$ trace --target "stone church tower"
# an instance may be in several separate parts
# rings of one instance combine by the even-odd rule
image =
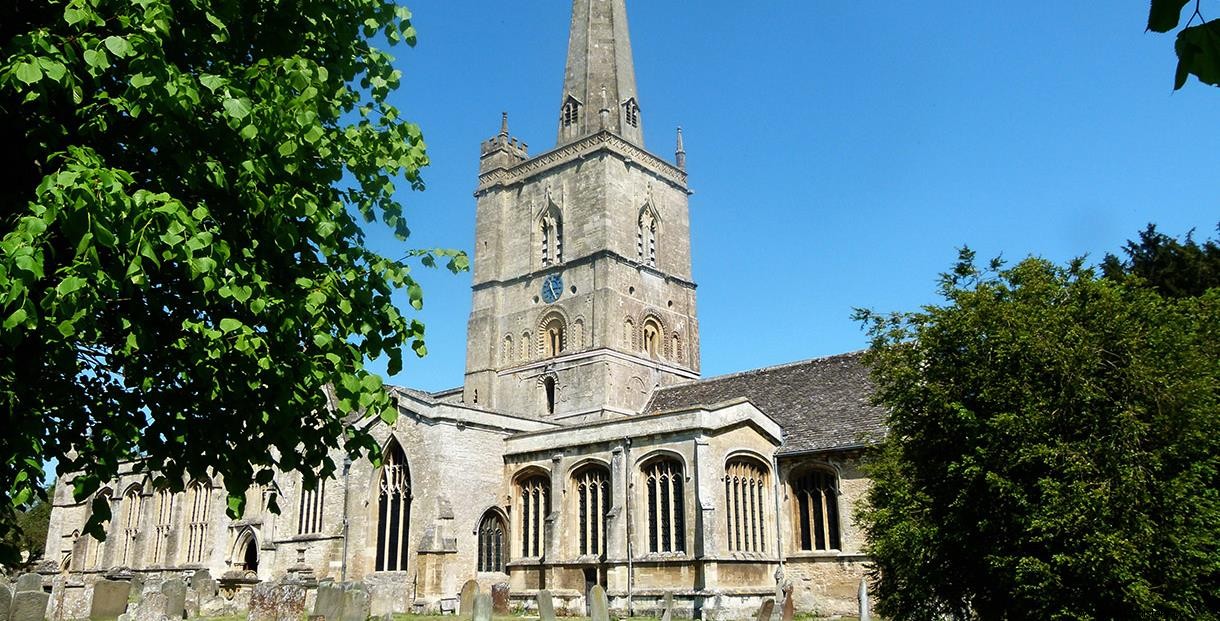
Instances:
[[[624,0],[574,0],[563,93],[558,113],[558,142],[553,150],[530,158],[525,144],[509,135],[506,117],[498,135],[483,143],[478,178],[472,309],[468,323],[467,364],[462,400],[469,405],[574,423],[640,412],[654,388],[699,378],[699,341],[691,267],[688,192],[680,132],[675,164],[645,150]]]

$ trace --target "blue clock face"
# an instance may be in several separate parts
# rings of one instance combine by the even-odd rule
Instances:
[[[544,281],[542,287],[541,296],[547,304],[553,303],[560,298],[563,288],[562,276],[558,274],[554,274],[547,277]]]

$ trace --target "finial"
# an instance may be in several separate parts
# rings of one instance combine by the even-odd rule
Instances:
[[[502,112],[502,116],[501,127],[499,135],[502,137],[509,137],[508,122],[508,116],[507,112]]]
[[[677,129],[675,160],[679,169],[684,170],[686,169],[686,153],[684,147],[684,142],[682,129],[679,125]]]

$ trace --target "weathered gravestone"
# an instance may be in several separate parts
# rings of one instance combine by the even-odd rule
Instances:
[[[600,585],[594,585],[590,592],[590,596],[591,600],[589,604],[590,615],[591,621],[609,621],[608,604],[607,596],[604,588]]]
[[[107,620],[113,620],[126,611],[131,584],[127,581],[111,580],[102,579],[94,584],[93,593],[89,616],[92,621]]]
[[[207,569],[202,569],[195,572],[192,576],[190,580],[189,586],[198,592],[201,600],[218,595],[218,583],[211,575]]]
[[[756,617],[757,621],[770,621],[772,615],[774,610],[774,599],[768,598],[762,602]]]
[[[490,594],[484,593],[479,593],[475,599],[472,617],[473,621],[490,621],[492,614],[492,599]]]
[[[553,599],[550,591],[546,589],[541,589],[537,595],[537,599],[538,613],[541,621],[555,621],[555,616],[553,604]]]
[[[131,601],[138,601],[140,594],[143,592],[145,584],[145,576],[142,574],[134,574],[130,579],[130,583],[131,587],[129,597]]]
[[[297,584],[266,582],[255,585],[251,597],[249,608],[249,621],[298,621],[304,611],[306,594],[304,588]]]
[[[0,583],[0,621],[7,621],[11,610],[13,596],[9,586],[6,582]]]
[[[15,593],[34,591],[42,591],[42,578],[39,574],[33,573],[26,573],[19,576],[15,584]]]
[[[793,621],[794,615],[794,608],[793,587],[791,583],[786,583],[783,588],[784,601],[783,600],[781,617],[782,621]]]
[[[141,599],[135,607],[132,613],[128,614],[129,621],[164,621],[167,617],[166,611],[169,598],[163,592],[150,592],[143,595]]]
[[[463,584],[460,594],[459,613],[467,618],[472,617],[474,604],[475,600],[479,593],[479,586],[477,580],[471,579]]]
[[[185,582],[179,578],[171,578],[161,583],[160,589],[160,593],[164,595],[166,599],[164,614],[171,619],[183,619],[186,615],[186,607],[187,587]]]
[[[862,578],[859,585],[858,591],[859,621],[871,621],[871,615],[869,598],[869,594],[867,588],[866,580]]]
[[[348,586],[343,592],[343,597],[341,617],[338,621],[366,621],[371,615],[371,597],[361,584],[357,583]]]
[[[45,617],[50,595],[40,590],[35,590],[20,591],[15,594],[10,614],[9,621],[43,621]]]
[[[507,615],[509,612],[510,588],[507,583],[498,583],[492,586],[491,593],[493,608],[493,613],[497,615]]]
[[[664,595],[662,601],[662,608],[661,621],[672,621],[673,605],[673,593],[667,591]]]
[[[332,582],[323,582],[318,587],[312,614],[315,617],[322,617],[327,621],[339,621],[342,614],[344,593],[342,587],[336,585]]]

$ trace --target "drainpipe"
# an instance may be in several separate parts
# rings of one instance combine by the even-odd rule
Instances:
[[[633,607],[633,588],[634,584],[633,561],[633,551],[632,546],[634,529],[631,516],[632,476],[632,467],[630,457],[631,438],[624,438],[624,469],[626,481],[624,481],[625,496],[624,501],[624,509],[626,524],[626,548],[628,573],[627,588],[627,601],[628,617],[634,616]]]
[[[349,528],[348,505],[348,501],[350,485],[350,470],[352,462],[350,456],[345,456],[343,467],[344,487],[342,533],[342,537],[341,582],[347,582],[348,542]]]
[[[774,477],[773,476],[775,505],[775,524],[776,554],[779,564],[779,574],[783,574],[785,562],[785,554],[782,546],[783,538],[782,533],[784,520],[783,522],[781,515],[781,505],[780,494],[784,488],[780,481],[780,473],[777,454],[773,453],[771,458]]]

